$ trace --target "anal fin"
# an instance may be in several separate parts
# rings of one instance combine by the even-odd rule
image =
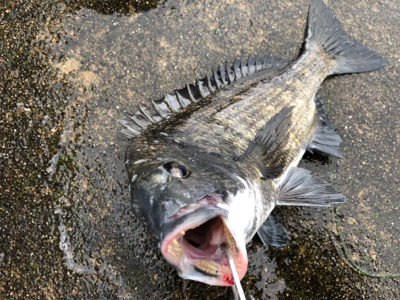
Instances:
[[[310,171],[305,169],[295,167],[290,169],[285,179],[280,188],[277,200],[277,205],[288,205],[311,206],[327,207],[335,203],[344,203],[346,200],[346,196],[338,192],[323,180],[317,177],[312,175]]]
[[[340,144],[343,140],[339,134],[337,134],[336,130],[330,122],[328,118],[325,106],[325,100],[318,94],[314,98],[316,105],[317,115],[319,122],[319,130],[316,134],[308,147],[308,151],[312,153],[316,151],[321,153],[332,157],[343,158],[343,156],[340,150]]]
[[[273,210],[266,220],[257,232],[260,238],[264,245],[270,245],[278,247],[286,245],[289,240],[289,238],[285,228],[283,226],[279,221],[279,218]]]

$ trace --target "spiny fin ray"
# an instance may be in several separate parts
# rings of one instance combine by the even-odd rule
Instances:
[[[129,121],[119,122],[125,127],[122,131],[126,137],[130,139],[139,134],[149,126],[168,118],[173,114],[177,113],[186,108],[193,103],[195,103],[217,92],[230,84],[234,84],[238,80],[242,81],[254,74],[265,74],[268,79],[268,72],[273,71],[289,64],[289,61],[281,58],[270,56],[258,57],[260,56],[249,56],[247,59],[241,58],[236,59],[232,67],[228,67],[222,64],[217,70],[213,70],[212,74],[208,75],[194,83],[187,83],[184,88],[175,91],[173,94],[165,93],[163,98],[151,101],[151,106],[139,106],[139,111],[133,115],[127,115],[135,124],[128,124]]]
[[[168,93],[165,93],[164,100],[168,107],[170,111],[174,113],[179,112],[181,107],[180,106],[179,102],[176,96],[177,95],[172,95]]]

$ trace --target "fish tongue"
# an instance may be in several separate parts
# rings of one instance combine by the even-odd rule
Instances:
[[[222,226],[217,226],[219,227],[213,227],[212,230],[212,237],[209,244],[217,246],[221,245],[222,242],[224,242],[224,230]]]

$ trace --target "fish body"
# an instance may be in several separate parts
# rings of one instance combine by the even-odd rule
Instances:
[[[342,157],[339,146],[342,140],[327,118],[323,99],[317,95],[318,87],[328,75],[376,70],[384,66],[385,62],[380,56],[364,46],[352,42],[337,19],[321,0],[313,0],[310,5],[305,51],[293,62],[270,56],[236,60],[232,68],[222,66],[205,78],[152,102],[153,107],[140,107],[140,112],[130,116],[132,123],[121,121],[126,128],[124,132],[133,139],[125,154],[134,214],[159,238],[162,255],[175,267],[183,278],[195,280],[214,285],[228,286],[233,284],[232,272],[223,249],[227,246],[237,268],[240,279],[246,274],[248,262],[245,246],[257,232],[264,243],[279,246],[284,245],[288,240],[288,236],[273,210],[276,205],[297,205],[328,206],[333,203],[344,203],[345,197],[322,180],[311,175],[309,171],[296,167],[306,150],[315,151],[335,157]]]

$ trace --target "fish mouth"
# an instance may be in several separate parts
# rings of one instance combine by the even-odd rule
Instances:
[[[187,279],[195,280],[212,285],[225,286],[231,286],[234,284],[232,272],[225,251],[228,251],[232,257],[240,279],[243,278],[247,270],[248,261],[247,254],[245,247],[244,237],[242,238],[230,229],[227,210],[216,206],[203,206],[181,217],[171,231],[166,235],[161,244],[161,251],[167,261],[176,267],[181,277]],[[197,207],[197,205],[202,199],[195,204],[191,207]],[[188,207],[183,208],[187,211]]]

